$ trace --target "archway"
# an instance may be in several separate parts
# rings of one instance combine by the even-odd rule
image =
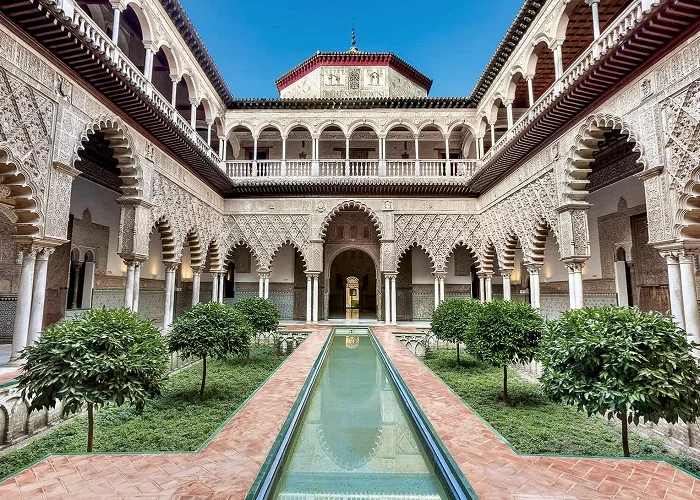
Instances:
[[[360,249],[348,249],[336,255],[331,264],[329,275],[329,318],[375,318],[377,313],[377,269],[374,261],[368,253]],[[355,287],[355,296],[351,295],[348,287],[352,283]]]

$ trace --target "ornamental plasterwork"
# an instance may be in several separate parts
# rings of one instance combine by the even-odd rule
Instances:
[[[434,270],[439,272],[444,271],[447,260],[455,245],[464,239],[470,223],[476,222],[476,217],[472,215],[458,214],[399,214],[394,216],[395,240],[395,249],[396,267],[402,255],[411,247],[415,245],[423,249],[431,260]]]
[[[257,262],[259,270],[269,270],[276,252],[285,244],[292,244],[300,253],[308,267],[311,247],[309,240],[310,231],[309,216],[305,214],[259,214],[257,215],[231,215],[224,218],[221,240],[222,250],[225,252],[232,247],[240,244],[244,244],[250,247]]]
[[[48,174],[51,156],[53,128],[57,104],[48,97],[3,69],[0,69],[0,148],[7,150],[30,187],[36,202],[40,221],[42,217],[48,184]]]
[[[499,262],[504,260],[504,250],[507,246],[507,239],[514,234],[520,242],[525,258],[532,261],[536,256],[537,252],[533,245],[535,230],[540,221],[544,221],[551,229],[558,242],[560,241],[558,215],[555,209],[557,205],[554,173],[552,170],[486,209],[481,215],[482,225],[485,230],[483,234],[484,239],[490,239],[498,253]]]
[[[213,208],[164,177],[160,174],[156,173],[153,178],[152,185],[152,193],[151,228],[159,220],[163,218],[168,222],[173,234],[173,239],[175,260],[180,260],[183,247],[189,233],[195,233],[199,239],[200,245],[206,253],[209,242],[218,238],[221,225],[221,216]]]

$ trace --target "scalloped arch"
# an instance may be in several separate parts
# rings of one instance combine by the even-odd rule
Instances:
[[[143,194],[143,175],[132,139],[126,127],[119,118],[108,116],[102,116],[88,124],[79,138],[76,144],[71,162],[72,167],[80,158],[80,151],[85,149],[84,143],[89,141],[91,135],[97,132],[102,132],[114,151],[114,155],[120,172],[121,190],[124,196],[140,198]]]
[[[463,247],[469,250],[471,257],[475,259],[475,264],[478,270],[480,268],[481,264],[477,250],[475,249],[480,247],[476,242],[471,242],[464,239],[458,239],[449,249],[449,250],[445,256],[444,263],[444,267],[453,255],[457,247]]]
[[[242,238],[238,238],[232,242],[228,242],[226,246],[226,251],[223,260],[221,264],[223,267],[223,263],[229,261],[231,257],[232,252],[238,247],[242,247],[247,248],[250,252],[252,256],[255,261],[256,266],[256,270],[265,269],[261,266],[261,262],[259,254],[253,247],[250,243]]]
[[[347,200],[338,204],[332,209],[329,212],[324,219],[319,232],[319,239],[325,239],[327,229],[331,221],[338,213],[344,210],[351,210],[355,209],[365,212],[373,222],[379,239],[383,239],[384,233],[382,224],[374,210],[358,200]]]
[[[270,254],[270,260],[267,266],[268,269],[272,267],[274,260],[281,248],[287,245],[295,249],[296,253],[297,251],[301,257],[303,265],[305,270],[308,271],[308,258],[303,248],[290,238],[287,238],[285,241],[281,242],[274,248]]]
[[[401,261],[408,251],[414,249],[412,248],[417,248],[423,251],[430,261],[431,267],[435,272],[436,268],[436,261],[435,256],[431,253],[429,249],[424,246],[419,242],[414,240],[412,241],[401,249],[397,249],[396,256],[395,269],[398,269]]]
[[[593,159],[593,153],[599,150],[599,141],[603,139],[604,133],[614,130],[618,130],[622,133],[627,135],[627,142],[634,143],[633,150],[639,154],[637,162],[645,169],[648,165],[642,146],[630,124],[620,118],[610,114],[600,114],[590,115],[579,129],[579,132],[574,139],[574,143],[568,152],[565,169],[566,187],[564,203],[575,202],[584,202],[588,192],[588,176],[590,171],[589,166]]]
[[[43,219],[40,208],[40,203],[37,202],[36,189],[28,179],[32,178],[25,173],[21,162],[16,160],[10,151],[5,148],[0,148],[0,184],[9,188],[10,192],[9,198],[13,200],[12,212],[16,218],[14,224],[17,235],[23,236],[36,237],[41,235],[41,228],[43,224]]]

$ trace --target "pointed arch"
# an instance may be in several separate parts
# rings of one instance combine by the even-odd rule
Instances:
[[[381,221],[373,209],[361,202],[356,200],[347,200],[335,206],[325,217],[319,232],[319,239],[325,239],[327,229],[332,220],[340,211],[347,210],[357,210],[365,212],[373,223],[379,240],[384,239],[384,233]]]
[[[70,165],[75,166],[76,162],[80,160],[80,151],[85,149],[85,142],[89,141],[91,135],[101,132],[109,143],[110,148],[114,149],[114,156],[117,161],[117,167],[120,171],[121,191],[124,196],[139,198],[143,196],[142,172],[132,139],[126,127],[120,119],[112,116],[102,116],[88,124],[79,138],[74,148],[74,153]]]

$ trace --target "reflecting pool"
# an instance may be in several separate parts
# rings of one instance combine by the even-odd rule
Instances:
[[[336,328],[325,360],[282,467],[273,497],[281,499],[399,498],[414,499],[434,499],[449,498],[438,475],[382,361],[377,352],[366,328]]]

